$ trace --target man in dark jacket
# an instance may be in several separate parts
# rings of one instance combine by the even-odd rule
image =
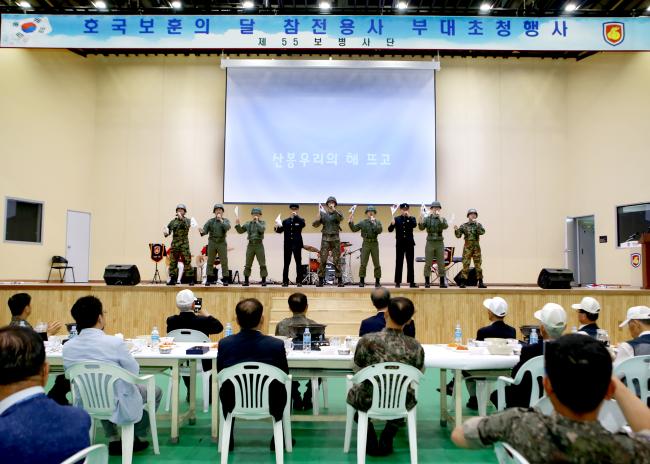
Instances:
[[[283,220],[281,224],[276,224],[274,230],[278,233],[284,233],[284,258],[282,284],[283,287],[287,287],[289,283],[289,268],[293,254],[296,265],[296,285],[300,287],[304,277],[302,274],[302,251],[303,245],[302,230],[305,226],[305,220],[298,215],[299,204],[290,204],[289,206],[291,213],[289,217]]]
[[[388,232],[395,231],[396,243],[395,287],[399,288],[401,284],[404,258],[406,258],[407,270],[407,280],[411,288],[417,288],[414,275],[414,251],[415,243],[413,235],[413,231],[417,226],[417,221],[415,217],[411,216],[409,212],[410,206],[407,202],[399,205],[400,211],[400,215],[394,218],[391,222],[388,228]]]
[[[369,333],[381,332],[386,326],[386,320],[385,315],[391,298],[390,293],[386,288],[381,287],[372,290],[371,295],[371,300],[377,311],[376,315],[367,318],[362,321],[359,330],[359,335],[360,337]],[[415,327],[413,319],[404,326],[404,334],[411,337],[415,338]]]

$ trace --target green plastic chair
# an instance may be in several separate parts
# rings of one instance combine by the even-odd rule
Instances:
[[[637,395],[644,403],[648,404],[648,399],[650,395],[648,388],[648,382],[650,378],[650,355],[636,356],[622,362],[614,368],[614,375],[621,379],[630,390],[634,391]]]

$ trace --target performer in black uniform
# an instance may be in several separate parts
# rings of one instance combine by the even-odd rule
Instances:
[[[289,206],[291,213],[289,217],[283,220],[281,226],[276,225],[274,230],[278,233],[284,233],[284,261],[282,283],[282,287],[287,287],[289,282],[289,267],[293,253],[296,264],[297,277],[296,284],[300,287],[304,277],[303,274],[301,254],[303,246],[302,230],[305,226],[305,220],[298,215],[299,204],[290,204]]]
[[[414,249],[415,243],[413,235],[413,231],[417,226],[417,221],[415,217],[411,216],[409,212],[410,206],[407,202],[399,205],[400,211],[400,215],[394,218],[391,222],[388,228],[389,233],[395,230],[396,236],[396,257],[395,280],[395,287],[399,288],[401,283],[404,257],[406,257],[407,267],[407,280],[411,288],[417,288],[414,277]]]

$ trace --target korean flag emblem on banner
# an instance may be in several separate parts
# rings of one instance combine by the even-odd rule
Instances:
[[[30,38],[41,34],[48,34],[52,32],[52,28],[47,17],[36,17],[34,18],[27,18],[17,21],[12,22],[10,35],[14,36],[18,40],[24,43],[29,42]]]
[[[625,37],[625,27],[624,23],[620,22],[604,22],[603,25],[603,32],[604,40],[612,46],[616,46],[622,43]]]

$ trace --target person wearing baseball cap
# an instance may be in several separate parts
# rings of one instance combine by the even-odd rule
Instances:
[[[554,303],[547,303],[539,310],[534,313],[534,317],[540,322],[540,333],[544,341],[554,340],[561,337],[567,325],[567,313],[561,305]],[[528,408],[532,386],[532,379],[530,375],[526,374],[519,385],[506,386],[506,408],[517,407]],[[511,375],[514,378],[520,369],[528,360],[544,354],[544,343],[538,343],[523,346],[520,356],[520,360],[513,368]],[[496,395],[493,395],[492,399],[495,404]]]
[[[616,358],[613,364],[616,366],[622,362],[635,356],[650,355],[650,307],[646,306],[635,306],[628,309],[626,320],[618,326],[621,328],[627,326],[632,339],[619,345]]]
[[[596,323],[597,319],[598,319],[601,307],[599,302],[595,299],[591,297],[584,297],[579,304],[572,304],[572,308],[578,311],[578,319],[581,325],[578,330],[578,331],[595,338],[599,327]]]

